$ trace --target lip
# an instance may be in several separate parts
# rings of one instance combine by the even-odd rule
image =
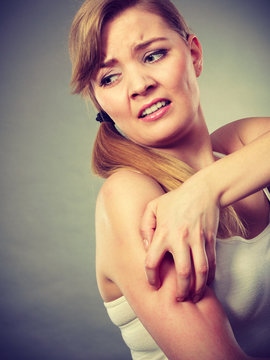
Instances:
[[[138,117],[141,120],[145,122],[148,122],[157,120],[163,116],[169,109],[171,105],[171,101],[167,99],[163,98],[159,98],[155,99],[150,103],[143,106],[139,112]],[[146,108],[150,107],[158,102],[162,102],[160,101],[170,101],[170,103],[151,114],[147,115],[143,117],[140,117]]]
[[[144,105],[140,110],[138,114],[138,118],[140,118],[140,117],[146,108],[147,109],[149,107],[150,107],[158,102],[165,101],[169,101],[168,99],[162,98],[158,98],[153,100],[148,104]]]

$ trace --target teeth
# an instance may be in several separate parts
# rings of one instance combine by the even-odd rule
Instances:
[[[158,102],[150,107],[144,110],[142,114],[141,113],[141,117],[144,117],[152,113],[165,106],[170,102],[167,101],[162,101]]]

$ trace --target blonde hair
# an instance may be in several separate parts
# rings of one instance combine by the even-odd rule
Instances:
[[[74,93],[80,94],[86,98],[90,98],[98,110],[102,110],[96,99],[91,83],[95,73],[99,68],[101,61],[101,38],[102,30],[105,24],[127,8],[134,6],[140,6],[147,10],[157,14],[163,18],[170,28],[176,31],[186,41],[190,31],[182,16],[169,0],[86,0],[74,18],[70,34],[70,50],[72,65],[72,72],[71,85]],[[160,151],[136,144],[120,134],[113,123],[103,122],[100,126],[95,142],[92,155],[92,171],[105,179],[121,168],[131,168],[149,176],[154,179],[161,185],[165,192],[175,189],[196,172],[185,163]],[[228,207],[221,210],[218,233],[219,237],[229,237],[236,234],[245,236],[245,228],[232,207]]]

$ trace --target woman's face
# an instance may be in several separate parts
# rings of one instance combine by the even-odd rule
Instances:
[[[201,66],[201,52],[199,43],[194,36],[190,36],[187,44],[178,33],[169,28],[161,17],[137,7],[133,7],[126,10],[110,22],[106,24],[102,36],[103,59],[102,64],[93,82],[95,95],[100,105],[110,116],[125,135],[130,139],[139,144],[160,148],[166,148],[171,147],[191,130],[198,120],[199,94],[196,77],[199,75]]]

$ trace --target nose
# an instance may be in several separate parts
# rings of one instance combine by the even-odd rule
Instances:
[[[133,99],[139,98],[138,97],[147,95],[152,91],[154,90],[157,85],[155,80],[151,77],[146,74],[137,72],[133,73],[132,77],[130,77],[129,88],[130,97]]]

